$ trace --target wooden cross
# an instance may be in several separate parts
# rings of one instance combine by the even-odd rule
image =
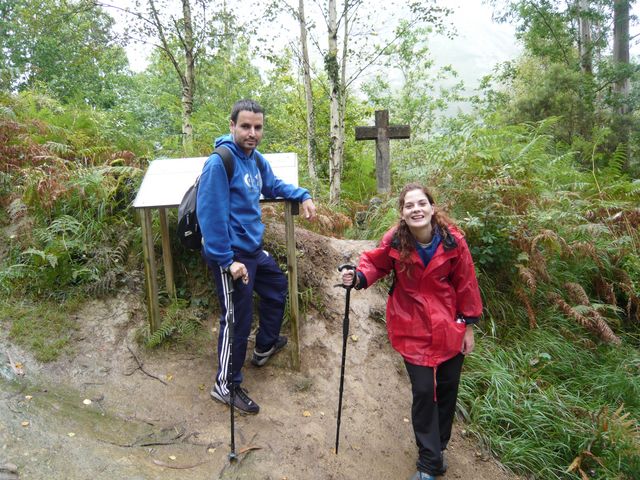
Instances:
[[[355,129],[356,140],[376,140],[376,166],[377,188],[378,193],[388,193],[390,189],[390,139],[406,139],[410,138],[410,125],[389,125],[389,114],[388,110],[377,110],[375,113],[375,126],[360,126]]]

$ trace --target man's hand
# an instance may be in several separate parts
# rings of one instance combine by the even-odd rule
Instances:
[[[242,263],[234,261],[229,267],[229,271],[233,279],[233,280],[237,280],[241,278],[243,283],[246,285],[249,281],[249,277],[248,272],[246,266]]]
[[[314,220],[316,216],[316,208],[311,198],[308,199],[302,202],[302,206],[303,214],[304,218],[308,220]]]

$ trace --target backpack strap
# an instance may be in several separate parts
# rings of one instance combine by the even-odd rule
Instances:
[[[223,146],[220,146],[215,149],[213,153],[217,154],[221,157],[227,176],[229,182],[233,175],[235,169],[235,165],[234,160],[232,153],[228,148]]]
[[[259,170],[261,175],[265,167],[265,160],[260,153],[256,153],[255,157],[256,159],[256,164]]]

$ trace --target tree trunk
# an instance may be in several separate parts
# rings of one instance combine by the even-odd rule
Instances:
[[[189,0],[182,0],[183,8],[184,36],[177,27],[175,33],[181,42],[184,54],[185,66],[184,72],[180,64],[173,54],[162,23],[155,4],[154,0],[148,0],[148,4],[151,12],[153,25],[157,32],[161,43],[161,48],[173,66],[176,73],[180,81],[182,89],[182,141],[185,154],[191,154],[192,150],[193,128],[191,123],[191,119],[193,111],[193,101],[195,90],[195,45],[193,33],[193,25]]]
[[[313,95],[310,68],[307,39],[307,33],[304,6],[304,0],[299,0],[298,18],[300,27],[300,37],[302,53],[303,79],[305,91],[306,107],[307,137],[307,149],[308,169],[309,175],[313,185],[316,185],[318,180],[317,175],[317,148],[315,122],[315,111],[313,101]]]
[[[630,90],[629,67],[629,0],[614,0],[614,24],[613,57],[618,76],[614,85],[614,90],[618,97],[618,101],[616,129],[619,133],[619,143],[620,147],[625,153],[625,161],[624,170],[629,171],[631,163],[629,143],[631,115],[628,99]]]
[[[629,65],[629,0],[614,0],[614,27],[613,56],[616,66],[625,68]],[[615,83],[615,91],[621,94],[624,100],[623,104],[621,108],[621,113],[628,113],[628,107],[626,100],[629,94],[630,86],[629,74],[626,71]]]
[[[349,31],[349,11],[350,5],[349,0],[344,0],[343,19],[344,23],[343,30],[342,59],[341,64],[339,108],[339,125],[338,138],[340,165],[340,179],[344,165],[345,124],[347,97],[346,74],[347,64],[347,60],[349,53],[348,49]]]
[[[186,65],[182,93],[182,121],[183,147],[186,154],[191,154],[193,150],[193,129],[191,121],[193,110],[193,102],[195,91],[195,57],[194,52],[195,46],[194,41],[191,11],[189,0],[182,0],[183,6],[183,17],[185,33],[183,41],[183,46]]]
[[[579,32],[580,36],[579,41],[580,63],[582,72],[587,74],[592,75],[593,71],[593,55],[591,31],[591,22],[588,16],[589,8],[589,0],[579,0],[578,8],[580,13],[579,22]]]
[[[329,159],[330,203],[337,204],[340,198],[341,186],[342,148],[341,138],[340,99],[340,69],[337,56],[337,19],[336,0],[329,0],[328,5],[329,20],[328,23],[328,51],[325,57],[325,68],[328,77],[330,92],[330,132]]]

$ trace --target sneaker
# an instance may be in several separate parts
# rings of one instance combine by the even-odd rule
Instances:
[[[277,340],[273,346],[267,350],[262,352],[255,348],[253,354],[251,361],[253,365],[260,367],[266,364],[269,359],[275,354],[284,348],[288,342],[287,337],[283,336],[279,336]]]
[[[418,471],[412,476],[410,480],[435,480],[434,476],[427,473]]]
[[[448,468],[448,464],[445,457],[444,451],[445,450],[441,451],[442,473],[444,474],[447,470]]]
[[[245,390],[240,387],[240,385],[235,385],[234,408],[238,409],[241,413],[250,414],[257,414],[259,411],[259,405],[254,402],[247,394]],[[226,394],[222,393],[217,383],[216,382],[210,393],[212,398],[224,404],[229,405],[231,404],[231,397],[230,392]]]

